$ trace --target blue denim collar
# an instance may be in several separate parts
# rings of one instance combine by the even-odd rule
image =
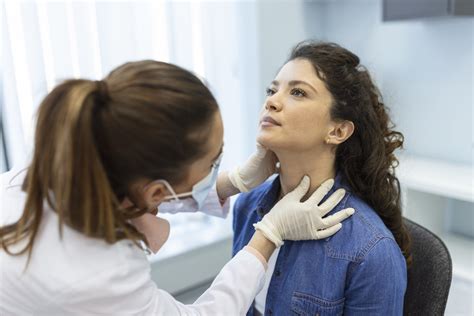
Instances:
[[[279,194],[281,186],[280,182],[280,178],[278,174],[274,179],[269,181],[269,185],[262,191],[261,196],[256,205],[255,211],[258,215],[260,219],[273,208],[273,207],[278,201]],[[338,171],[334,180],[335,182],[333,188],[331,189],[323,200],[324,201],[326,197],[333,193],[337,189],[341,187],[349,191],[348,186],[342,174],[342,172]]]

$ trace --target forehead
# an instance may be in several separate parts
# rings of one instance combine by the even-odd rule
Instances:
[[[306,59],[295,59],[286,63],[280,70],[275,78],[275,80],[281,83],[290,81],[295,80],[300,80],[305,81],[317,87],[324,83],[318,77],[311,62]]]

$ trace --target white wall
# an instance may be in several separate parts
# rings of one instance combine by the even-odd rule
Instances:
[[[421,19],[391,22],[382,22],[382,1],[370,0],[335,0],[306,5],[308,11],[315,6],[319,7],[318,14],[322,19],[323,31],[308,29],[307,37],[313,37],[338,43],[355,52],[375,75],[387,103],[393,111],[393,117],[406,138],[405,147],[408,153],[456,162],[472,163],[474,130],[473,125],[473,50],[474,26],[472,17],[454,17]]]
[[[405,148],[408,153],[433,158],[462,163],[472,163],[474,152],[473,72],[474,68],[473,60],[474,22],[473,17],[456,17],[432,18],[390,22],[382,22],[382,1],[376,0],[277,1],[259,0],[258,5],[258,19],[259,49],[258,56],[261,62],[259,69],[261,96],[262,101],[264,88],[271,80],[286,59],[292,46],[302,40],[310,38],[335,42],[355,52],[374,75],[376,81],[381,89],[387,105],[391,108],[393,118],[398,127],[406,136]]]

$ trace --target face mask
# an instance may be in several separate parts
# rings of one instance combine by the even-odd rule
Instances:
[[[204,202],[215,184],[217,180],[219,166],[222,159],[222,153],[213,164],[211,171],[207,176],[194,185],[191,192],[176,194],[169,183],[165,180],[158,180],[163,182],[172,195],[166,197],[164,198],[170,200],[162,202],[159,206],[159,210],[164,213],[193,212],[199,211],[203,206]],[[184,197],[188,197],[189,198],[181,199]]]
[[[168,213],[172,214],[190,212],[197,212],[199,209],[197,202],[192,198],[191,197],[182,199],[175,200],[165,201],[160,204],[158,208],[159,208],[159,212],[164,213]]]

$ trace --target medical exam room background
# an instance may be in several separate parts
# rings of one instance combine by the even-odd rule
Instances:
[[[300,40],[311,38],[336,42],[355,52],[374,75],[397,126],[404,133],[406,142],[398,172],[403,190],[405,215],[438,234],[446,243],[453,259],[453,280],[446,315],[473,315],[474,253],[473,165],[474,149],[473,75],[474,71],[473,57],[474,28],[473,17],[437,17],[384,22],[382,18],[382,0],[261,1],[29,1],[3,0],[1,7],[1,25],[2,43],[0,63],[2,74],[0,79],[1,137],[0,167],[2,172],[26,164],[31,150],[35,112],[40,101],[59,81],[71,77],[101,78],[113,68],[126,61],[150,58],[174,63],[192,70],[206,80],[221,105],[225,127],[225,153],[222,169],[228,168],[243,160],[253,151],[259,111],[264,99],[264,90],[288,55],[290,48]],[[151,257],[153,278],[163,287],[185,302],[193,299],[204,289],[231,255],[231,219],[213,219],[200,214],[170,216],[172,227],[171,238],[160,253]]]

